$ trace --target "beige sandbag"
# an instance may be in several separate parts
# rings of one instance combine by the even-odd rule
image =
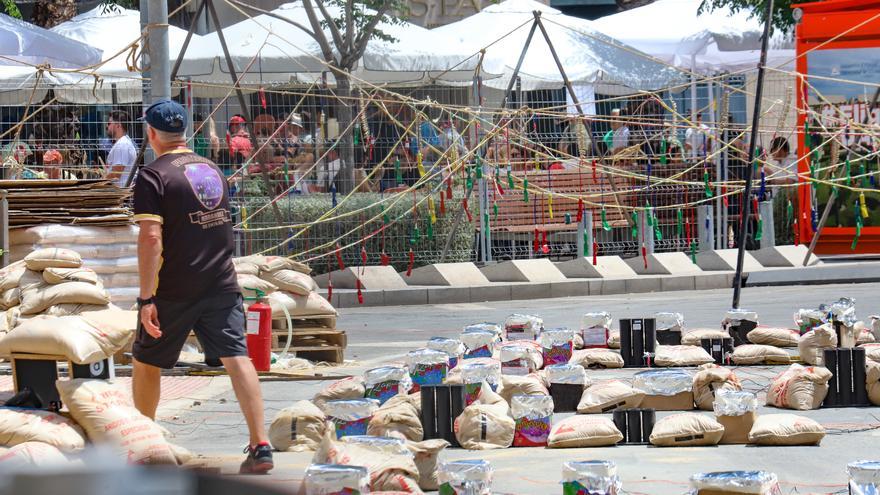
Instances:
[[[70,464],[70,460],[57,448],[48,444],[34,441],[19,444],[0,454],[0,468],[6,472],[13,472],[27,468],[36,467],[51,467]]]
[[[416,442],[423,440],[424,433],[418,410],[409,403],[397,402],[389,407],[385,404],[374,412],[368,423],[367,434],[372,436],[395,437]]]
[[[825,436],[825,429],[817,422],[809,418],[792,414],[773,414],[760,416],[756,419],[749,436],[749,441],[754,444],[761,445],[785,446],[802,445],[818,445]]]
[[[612,349],[620,349],[620,334],[619,330],[615,331],[609,331],[609,335],[607,341],[607,346]]]
[[[19,287],[15,287],[3,291],[0,295],[0,309],[7,310],[20,304],[20,295],[21,293]]]
[[[79,268],[82,264],[82,259],[79,253],[68,249],[58,248],[43,248],[32,252],[24,258],[25,263],[28,269],[36,271],[41,271],[49,267],[66,268]]]
[[[169,443],[178,465],[182,466],[188,463],[197,458],[197,456],[187,449],[179,445],[175,444]]]
[[[322,439],[326,426],[326,416],[320,409],[309,401],[303,400],[295,403],[290,407],[280,410],[272,421],[268,433],[270,442],[274,449],[280,451],[294,451],[315,450]]]
[[[26,270],[26,263],[22,260],[20,260],[0,269],[0,292],[4,292],[12,288],[18,287],[20,283],[20,279]]]
[[[104,305],[110,303],[110,296],[101,284],[95,284],[84,282],[70,282],[54,285],[45,283],[41,285],[21,289],[21,313],[25,315],[39,313],[51,306],[66,303]]]
[[[724,427],[713,418],[706,415],[694,413],[679,413],[659,419],[655,424],[649,440],[652,445],[663,447],[690,446],[705,446],[718,445],[724,433]]]
[[[867,371],[866,369],[867,390],[869,401],[874,405],[880,406],[880,363],[869,361],[866,364]]]
[[[548,438],[548,448],[573,448],[611,446],[615,445],[623,439],[622,434],[608,417],[592,415],[588,416],[576,415],[565,419],[553,425]]]
[[[237,274],[237,281],[242,293],[243,297],[252,298],[257,296],[257,289],[265,295],[272,293],[278,290],[277,286],[255,275],[245,274]]]
[[[137,320],[136,312],[116,310],[89,312],[80,315],[59,317],[41,316],[28,319],[7,333],[0,341],[0,356],[9,356],[13,353],[26,353],[56,355],[64,356],[77,364],[87,364],[99,361],[112,356],[126,344],[133,333]]]
[[[806,410],[817,409],[825,398],[828,392],[828,383],[832,377],[832,373],[824,367],[805,367],[798,364],[792,364],[787,370],[776,377],[771,383],[767,393],[766,404],[781,408],[800,410]]]
[[[869,343],[858,346],[865,349],[866,357],[866,361],[871,361],[875,362],[880,363],[880,343]]]
[[[412,493],[422,493],[418,486],[419,474],[413,455],[404,442],[398,439],[380,439],[372,444],[355,437],[343,437],[340,441],[336,439],[335,428],[328,427],[312,461],[316,464],[337,464],[367,467],[371,482],[371,492],[382,491],[392,491]]]
[[[365,397],[365,385],[362,377],[356,376],[338,380],[331,383],[313,397],[313,401],[316,406],[323,411],[327,401],[338,400],[359,399]]]
[[[0,408],[0,445],[10,447],[27,442],[43,442],[65,452],[74,452],[85,448],[85,439],[83,431],[74,421],[55,413],[43,410],[10,408]]]
[[[329,302],[316,292],[312,292],[305,296],[296,295],[280,291],[276,291],[268,295],[269,303],[272,309],[272,315],[273,319],[281,319],[285,318],[283,307],[287,309],[291,316],[326,316],[330,315],[335,316],[337,312]]]
[[[630,409],[639,407],[644,397],[644,393],[618,380],[609,380],[595,383],[585,389],[577,408],[578,414],[591,414],[606,413],[618,409]]]
[[[71,416],[84,428],[90,440],[95,443],[107,445],[126,455],[129,462],[140,464],[167,464],[176,465],[176,458],[160,427],[150,419],[140,413],[134,406],[130,394],[104,380],[73,379],[56,381],[56,385],[63,403],[69,408]]]
[[[509,409],[506,404],[491,405],[473,404],[464,409],[461,415],[454,421],[454,430],[457,440],[463,448],[470,450],[483,450],[498,449],[510,447],[513,441],[515,430],[515,422],[508,414]]]
[[[622,368],[624,364],[622,356],[618,353],[608,349],[598,348],[591,348],[574,351],[569,361],[570,364],[578,364],[586,368],[597,368],[601,369]]]
[[[780,347],[797,347],[800,335],[798,330],[772,327],[758,327],[748,332],[746,337],[751,343],[765,345]]]
[[[728,338],[730,337],[728,333],[719,329],[695,329],[683,333],[681,340],[681,345],[701,346],[701,340],[705,338],[708,339],[715,339]]]
[[[13,328],[30,319],[46,316],[64,316],[79,315],[86,312],[102,311],[107,310],[119,310],[119,308],[112,304],[101,305],[83,304],[60,304],[51,306],[40,313],[35,315],[22,315],[18,307],[8,310],[7,319]]]
[[[407,447],[413,454],[415,463],[419,472],[419,486],[422,490],[429,491],[437,490],[439,486],[437,471],[439,455],[450,443],[442,439],[432,439],[419,442],[407,442]]]
[[[808,364],[817,365],[824,365],[824,360],[823,350],[827,348],[833,348],[837,346],[837,337],[836,333],[830,324],[824,324],[806,333],[800,337],[798,344],[799,353],[801,360]]]
[[[245,275],[259,276],[259,265],[252,260],[248,257],[243,258],[233,258],[233,263],[235,271],[238,276]]]
[[[43,280],[50,284],[58,284],[68,282],[85,282],[95,285],[99,283],[99,277],[94,271],[88,268],[65,268],[49,267],[42,272]]]
[[[319,290],[314,280],[308,275],[294,270],[286,269],[270,272],[262,272],[259,277],[285,291],[299,295],[307,295],[311,292]]]
[[[285,257],[271,256],[265,256],[263,262],[259,265],[261,273],[269,273],[284,270],[293,270],[308,275],[311,273],[311,268],[306,264]]]
[[[507,375],[503,375],[501,386],[499,393],[506,403],[510,404],[513,396],[518,395],[551,395],[537,374],[530,374],[525,376]]]
[[[666,367],[695,366],[714,362],[714,358],[701,347],[686,345],[662,345],[657,347],[654,362],[655,366]]]
[[[749,344],[744,344],[735,348],[733,353],[731,359],[735,364],[740,365],[769,364],[773,365],[780,364],[789,364],[791,361],[790,355],[784,350],[778,347],[769,345]]]
[[[380,409],[393,407],[401,405],[406,405],[412,407],[419,415],[421,411],[421,395],[419,391],[415,393],[407,394],[398,394],[386,401],[380,408]]]
[[[735,373],[729,369],[715,365],[706,365],[707,367],[700,370],[694,375],[693,382],[694,401],[698,409],[712,411],[716,392],[720,390],[729,390],[738,391],[742,390],[742,386]]]

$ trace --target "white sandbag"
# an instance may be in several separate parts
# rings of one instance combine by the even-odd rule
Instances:
[[[660,447],[691,446],[705,446],[718,445],[724,433],[724,427],[713,418],[705,415],[694,413],[681,413],[663,417],[657,421],[650,436],[650,444]]]
[[[837,337],[836,333],[830,324],[825,324],[815,328],[801,336],[798,343],[798,349],[801,360],[809,364],[816,365],[820,365],[824,364],[824,349],[833,348],[837,346]]]
[[[291,316],[335,316],[337,313],[335,309],[327,300],[317,293],[313,292],[306,296],[301,296],[280,291],[276,291],[268,295],[269,303],[272,309],[272,319],[281,319],[285,318],[284,307],[289,312]]]
[[[438,464],[439,456],[444,449],[451,444],[444,439],[432,439],[419,442],[407,442],[406,446],[413,454],[415,463],[419,472],[419,487],[423,490],[430,491],[437,490],[439,486],[438,473]]]
[[[59,284],[67,282],[85,282],[95,285],[99,283],[99,279],[97,275],[93,270],[84,267],[76,268],[65,268],[49,267],[43,270],[42,275],[45,282],[49,284]]]
[[[137,312],[112,310],[86,312],[76,316],[64,316],[60,317],[40,316],[25,321],[7,333],[0,341],[0,355],[9,356],[13,353],[26,353],[64,356],[77,364],[87,364],[99,361],[112,356],[128,342],[137,325]]]
[[[267,273],[286,269],[298,271],[307,275],[311,273],[311,268],[306,264],[284,257],[255,255],[237,258],[232,261],[237,265],[253,265],[258,267],[260,273]]]
[[[520,375],[527,375],[536,371],[543,367],[543,360],[541,346],[537,342],[524,340],[518,340],[504,343],[496,348],[499,354],[503,374]]]
[[[618,380],[609,380],[595,383],[585,389],[577,408],[578,414],[594,414],[605,413],[619,409],[630,409],[639,407],[646,394]]]
[[[726,332],[719,329],[693,329],[682,334],[681,345],[701,346],[701,339],[715,339],[728,338],[731,336]]]
[[[275,417],[270,426],[268,433],[272,447],[279,451],[295,451],[314,450],[322,440],[326,426],[325,422],[326,416],[319,408],[310,402],[303,400],[295,403],[290,407],[282,409]]]
[[[23,315],[40,313],[50,306],[61,304],[90,304],[101,305],[108,304],[111,299],[109,293],[105,291],[102,285],[85,282],[68,282],[54,285],[45,283],[22,290],[20,309]]]
[[[610,418],[596,415],[576,415],[565,419],[553,425],[548,440],[548,448],[577,448],[610,446],[615,445],[622,440],[623,436]]]
[[[779,347],[797,347],[799,340],[800,334],[798,330],[772,327],[765,327],[761,326],[754,329],[749,332],[746,337],[751,343],[756,344],[767,345]]]
[[[4,310],[4,311],[19,305],[20,303],[20,295],[21,293],[19,287],[15,287],[3,291],[0,295],[0,310]]]
[[[875,362],[880,363],[880,343],[869,343],[858,346],[865,349],[866,357],[866,361],[871,361]]]
[[[714,362],[714,358],[701,347],[682,345],[677,346],[673,345],[662,345],[657,347],[654,363],[658,366],[663,367],[697,366]]]
[[[389,491],[413,493],[422,493],[418,486],[419,474],[412,452],[406,447],[406,443],[399,439],[364,436],[350,436],[337,440],[334,428],[328,428],[312,460],[312,464],[336,464],[366,467],[370,475],[371,493],[382,491]]]
[[[245,274],[239,274],[237,277],[237,281],[242,293],[243,297],[250,298],[257,297],[257,293],[258,291],[264,295],[267,295],[278,290],[277,286],[268,281],[253,275]]]
[[[825,436],[825,429],[817,422],[809,418],[792,414],[772,414],[758,416],[749,435],[749,441],[754,444],[761,445],[783,446],[804,445],[818,445]]]
[[[83,266],[90,268],[100,275],[103,276],[107,274],[120,273],[138,273],[137,256],[130,257],[106,259],[94,258],[88,258],[83,260]]]
[[[25,256],[24,260],[26,265],[29,270],[40,271],[48,267],[69,268],[77,268],[82,266],[82,257],[76,252],[68,249],[58,248],[42,248],[36,250]]]
[[[134,406],[130,394],[104,380],[73,379],[75,380],[60,380],[55,383],[62,401],[69,409],[72,416],[85,431],[92,442],[114,448],[130,462],[138,464],[177,464],[172,448],[165,438],[162,428],[138,411]]]
[[[71,462],[60,450],[53,446],[45,443],[33,441],[19,444],[0,454],[0,468],[6,472],[14,472],[36,467],[45,468],[62,466],[67,465]]]
[[[613,349],[620,349],[620,334],[619,330],[610,330],[608,338],[607,343],[608,348]]]
[[[139,274],[136,272],[126,273],[128,272],[119,272],[121,273],[116,273],[100,275],[100,280],[101,282],[107,290],[121,288],[139,288],[139,280],[140,282]],[[113,297],[111,293],[111,298]]]
[[[365,385],[362,377],[356,376],[341,379],[333,382],[328,385],[313,397],[313,401],[318,408],[323,410],[327,402],[333,400],[345,400],[365,398]]]
[[[623,368],[624,364],[623,358],[619,353],[608,349],[597,348],[585,349],[574,351],[569,362],[571,364],[578,364],[586,368],[596,368],[600,369]]]
[[[540,376],[532,374],[526,376],[508,375],[502,375],[501,386],[499,394],[503,397],[507,404],[511,403],[513,396],[520,395],[550,395]]]
[[[693,381],[693,385],[694,401],[698,409],[712,411],[714,407],[715,396],[719,391],[726,390],[738,391],[742,390],[742,386],[735,373],[730,369],[714,365],[706,365],[707,367],[699,370],[694,376]]]
[[[82,429],[72,420],[58,414],[48,411],[32,409],[8,408],[4,407],[0,409],[0,446],[11,447],[27,442],[40,442],[48,444],[64,452],[75,452],[81,450],[85,447],[85,438]]]
[[[23,260],[12,263],[4,268],[0,269],[0,292],[4,292],[10,289],[18,287],[20,279],[25,272],[26,268],[25,262]]]
[[[731,357],[734,364],[741,365],[768,364],[772,365],[789,364],[791,361],[790,355],[783,349],[771,345],[745,344],[736,347]]]
[[[828,382],[832,379],[832,374],[828,369],[821,367],[805,367],[798,364],[793,364],[787,370],[776,377],[771,383],[767,393],[766,404],[777,407],[799,410],[806,410],[817,409],[826,397],[829,389]]]
[[[10,229],[10,245],[27,244],[102,244],[125,243],[136,243],[139,229],[137,225],[115,226],[81,226],[53,224],[23,228]]]
[[[869,401],[874,405],[880,406],[880,363],[869,361],[866,364],[866,372],[867,390]]]
[[[372,414],[367,429],[367,434],[374,436],[396,437],[415,442],[423,440],[424,433],[419,414],[419,410],[408,400],[391,402],[392,398]],[[406,395],[398,394],[398,396],[409,397]]]
[[[293,270],[285,269],[271,272],[261,272],[260,278],[276,286],[282,290],[294,294],[304,296],[319,289],[316,283],[309,275]]]
[[[515,421],[508,414],[509,409],[506,404],[492,405],[472,404],[464,409],[461,415],[454,421],[454,431],[457,439],[463,448],[470,450],[485,450],[506,448],[511,446],[514,438],[515,430]]]

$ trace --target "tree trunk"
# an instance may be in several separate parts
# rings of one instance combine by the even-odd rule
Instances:
[[[343,165],[336,177],[336,185],[340,193],[349,193],[354,187],[354,176],[355,156],[352,129],[349,128],[353,118],[352,110],[354,106],[351,99],[351,85],[349,77],[342,73],[334,74],[336,81],[336,93],[338,97],[335,103],[337,120],[340,133],[339,140],[337,147]]]
[[[76,0],[36,0],[34,4],[32,16],[32,23],[43,28],[49,29],[76,16],[77,13]]]

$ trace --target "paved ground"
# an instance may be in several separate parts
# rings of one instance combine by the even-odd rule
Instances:
[[[845,464],[856,459],[879,457],[880,409],[824,409],[803,413],[823,424],[830,431],[820,447],[764,447],[730,446],[666,449],[637,446],[591,449],[510,449],[480,452],[449,450],[444,454],[449,459],[483,458],[491,461],[496,470],[495,487],[497,493],[536,494],[558,493],[562,462],[567,460],[606,459],[617,462],[627,492],[636,494],[669,495],[686,493],[688,476],[701,471],[740,469],[764,469],[776,472],[783,484],[783,493],[846,493]],[[647,294],[453,305],[363,308],[343,310],[338,325],[348,331],[350,348],[346,356],[355,361],[334,371],[358,374],[366,368],[401,358],[407,351],[422,345],[431,336],[456,336],[464,324],[482,321],[499,321],[514,311],[541,314],[548,326],[578,326],[580,314],[593,310],[609,310],[615,318],[645,316],[657,311],[680,311],[690,327],[716,327],[730,304],[731,290]],[[233,471],[242,457],[239,453],[246,440],[246,429],[230,389],[207,400],[205,391],[164,404],[160,412],[162,424],[177,436],[175,441],[223,466],[224,470]],[[795,287],[769,287],[744,289],[742,307],[757,311],[762,324],[792,326],[792,315],[799,307],[812,307],[844,296],[855,297],[860,318],[880,311],[880,284]],[[268,420],[295,400],[307,399],[324,386],[324,382],[264,382]],[[276,472],[260,481],[295,490],[312,455],[308,453],[278,453]],[[745,387],[760,394],[781,368],[751,367],[736,370]],[[632,376],[632,370],[589,371],[592,380]],[[223,381],[214,381],[212,389],[222,390]],[[758,414],[781,412],[763,407]]]

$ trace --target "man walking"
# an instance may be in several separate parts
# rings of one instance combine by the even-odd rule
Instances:
[[[133,394],[135,405],[141,413],[153,419],[159,402],[161,369],[174,367],[190,330],[194,330],[204,350],[206,359],[219,359],[227,370],[250,433],[248,456],[241,466],[241,473],[266,473],[273,467],[272,455],[265,431],[263,404],[258,377],[247,353],[244,332],[245,322],[240,291],[232,262],[233,236],[226,181],[215,164],[185,147],[186,112],[182,106],[168,99],[152,104],[145,113],[149,143],[158,158],[142,169],[134,190],[134,219],[139,223],[138,252],[140,291],[138,302],[140,323],[133,348]]]
[[[127,127],[130,119],[127,113],[121,110],[115,110],[110,113],[107,125],[107,133],[114,143],[107,156],[107,167],[106,178],[111,179],[120,187],[125,187],[127,181],[137,157],[137,152],[132,141],[127,134]]]

